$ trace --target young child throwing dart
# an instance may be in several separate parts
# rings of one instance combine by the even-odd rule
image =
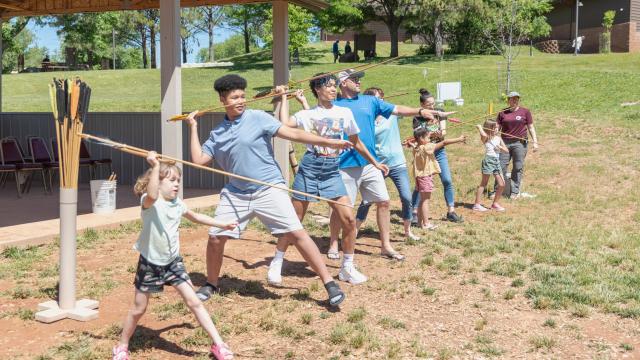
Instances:
[[[482,179],[480,184],[477,188],[475,202],[472,210],[482,212],[489,211],[481,203],[482,195],[487,185],[490,176],[494,175],[497,186],[491,209],[497,211],[506,211],[498,202],[505,187],[505,183],[499,159],[499,153],[508,153],[508,149],[500,135],[497,122],[493,120],[486,120],[483,125],[476,125],[485,148],[485,155],[482,161],[481,166]]]
[[[434,153],[448,145],[467,141],[464,135],[457,138],[444,140],[436,143],[431,142],[430,138],[436,134],[421,125],[414,130],[414,139],[407,144],[413,148],[414,161],[413,167],[416,185],[416,189],[420,195],[420,201],[418,205],[418,224],[422,229],[429,230],[435,230],[437,226],[429,221],[429,201],[434,188],[433,175],[442,172]]]
[[[233,360],[233,354],[220,336],[209,314],[196,294],[179,252],[179,227],[182,216],[194,222],[211,226],[215,226],[229,230],[235,229],[238,224],[230,222],[221,223],[203,214],[196,213],[188,209],[182,200],[177,197],[181,175],[180,169],[174,165],[161,164],[155,152],[149,152],[147,160],[151,166],[136,182],[134,191],[140,198],[143,227],[140,235],[134,247],[140,254],[134,282],[135,288],[134,303],[124,321],[120,342],[113,349],[113,360],[129,360],[128,344],[138,322],[145,312],[151,294],[162,292],[164,285],[172,285],[181,296],[198,321],[213,341],[210,351],[218,360]]]

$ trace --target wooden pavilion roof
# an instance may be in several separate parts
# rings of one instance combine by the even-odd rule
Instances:
[[[159,8],[159,0],[0,0],[0,17],[5,19],[13,17],[24,16],[38,16],[88,12],[100,12]],[[181,7],[193,7],[211,5],[222,5],[245,4],[264,2],[269,1],[251,0],[180,0]],[[289,2],[313,11],[318,11],[324,9],[329,6],[324,0],[288,0]]]

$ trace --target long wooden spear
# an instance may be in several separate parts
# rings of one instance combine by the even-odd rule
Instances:
[[[304,196],[310,197],[319,200],[346,207],[353,208],[352,205],[342,203],[329,199],[288,188],[279,184],[273,184],[224,171],[180,159],[174,158],[166,155],[158,154],[158,158],[162,161],[167,162],[181,163],[195,168],[207,171],[212,172],[250,182],[271,187]],[[149,151],[122,143],[120,143],[107,139],[87,134],[82,133],[77,135],[83,138],[92,140],[100,144],[111,147],[120,151],[141,157],[146,157]]]
[[[289,86],[309,81],[322,78],[328,75],[339,74],[337,73],[351,69],[356,70],[359,72],[372,68],[394,61],[399,59],[402,57],[395,57],[376,63],[372,63],[359,65],[354,67],[350,67],[338,70],[327,72],[300,80],[289,82]]]
[[[365,64],[358,66],[325,73],[301,80],[290,83],[287,87],[293,85],[307,81],[324,77],[330,74],[335,74],[350,69],[360,69],[357,71],[364,71],[398,59],[401,57],[394,57],[381,62],[372,64]],[[276,97],[283,94],[273,93],[273,88],[266,94],[244,102],[245,104]],[[211,112],[235,106],[238,104],[230,104],[228,105],[223,105],[212,108],[205,109],[198,112],[196,116],[200,116],[207,112]],[[181,115],[175,115],[166,121],[179,121],[186,120],[189,114],[179,114]],[[296,90],[291,90],[286,93],[288,96],[295,93]]]

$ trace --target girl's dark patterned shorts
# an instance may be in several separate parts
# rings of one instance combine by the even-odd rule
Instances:
[[[182,283],[190,280],[181,256],[176,257],[169,265],[156,265],[149,262],[141,255],[138,262],[134,284],[139,291],[146,293],[153,293],[162,292],[165,285],[177,286]]]

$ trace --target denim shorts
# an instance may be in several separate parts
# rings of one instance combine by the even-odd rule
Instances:
[[[343,180],[339,171],[339,165],[340,157],[318,156],[310,152],[306,152],[303,157],[297,174],[295,176],[292,188],[295,190],[330,199],[335,199],[343,196],[347,196],[347,192]],[[317,202],[318,200],[313,198],[293,193],[292,197],[297,200],[311,202]]]
[[[181,256],[176,257],[172,262],[166,265],[158,265],[148,262],[143,256],[139,256],[139,259],[136,272],[134,284],[137,289],[144,293],[153,293],[162,292],[164,285],[176,286],[182,283],[190,280],[189,276],[186,270]]]

